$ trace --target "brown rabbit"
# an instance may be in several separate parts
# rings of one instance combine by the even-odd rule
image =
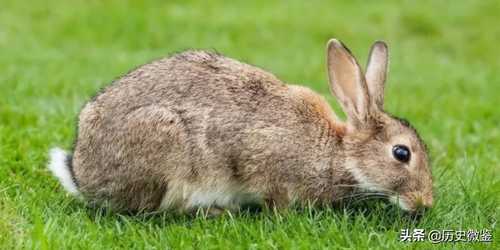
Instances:
[[[353,194],[375,193],[384,196],[409,211],[432,206],[432,180],[425,146],[414,129],[406,121],[390,115],[383,110],[383,94],[388,62],[387,45],[377,41],[372,47],[365,75],[347,48],[339,41],[333,39],[328,42],[327,59],[330,87],[347,116],[347,122],[339,120],[327,102],[319,95],[307,88],[283,83],[273,75],[258,68],[211,52],[201,51],[187,51],[137,68],[112,84],[85,105],[79,116],[78,133],[72,157],[59,149],[52,149],[49,168],[69,192],[83,198],[92,204],[107,205],[119,211],[155,211],[169,209],[186,212],[204,208],[215,214],[226,209],[233,211],[248,203],[266,204],[280,209],[294,203],[315,202],[321,204],[336,202]]]

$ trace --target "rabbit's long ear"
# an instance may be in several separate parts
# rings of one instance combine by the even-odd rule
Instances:
[[[357,128],[364,125],[368,119],[369,107],[370,103],[367,86],[365,82],[365,77],[359,65],[348,49],[339,41],[335,39],[331,39],[328,43],[327,48],[327,61],[330,86],[331,91],[337,98],[343,110],[347,114],[349,124]]]
[[[384,98],[384,87],[386,79],[388,67],[388,49],[386,44],[382,41],[376,41],[372,46],[370,52],[365,75],[366,80],[369,92],[370,98],[373,103],[379,110],[383,110]]]

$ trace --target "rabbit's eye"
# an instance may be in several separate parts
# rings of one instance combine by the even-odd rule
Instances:
[[[398,161],[406,163],[407,162],[410,160],[411,155],[410,151],[408,147],[403,145],[395,145],[392,150],[394,158],[396,158]]]

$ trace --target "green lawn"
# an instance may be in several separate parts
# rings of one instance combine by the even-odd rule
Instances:
[[[500,2],[496,1],[369,1],[348,1],[328,4],[318,1],[291,1],[276,3],[265,1],[207,1],[203,4],[189,1],[156,2],[152,1],[25,1],[1,0],[0,5],[0,248],[83,249],[143,248],[152,249],[183,248],[269,249],[376,248],[473,248],[495,249],[500,241],[498,230],[500,181],[500,47]],[[419,221],[408,218],[393,207],[380,202],[334,209],[299,209],[283,214],[270,211],[254,214],[227,215],[212,219],[173,216],[166,214],[151,216],[128,216],[90,210],[67,194],[45,168],[48,148],[58,145],[70,149],[75,132],[75,119],[82,105],[100,88],[134,67],[160,57],[189,48],[215,49],[223,54],[267,69],[286,81],[306,85],[323,94],[338,112],[338,107],[328,90],[325,68],[325,42],[334,36],[345,42],[364,65],[370,44],[377,39],[384,39],[390,45],[391,63],[386,97],[388,110],[411,121],[420,132],[430,149],[435,180],[436,206]],[[493,234],[493,243],[446,243],[435,245],[428,243],[399,243],[399,233],[402,228],[445,229],[490,229]]]

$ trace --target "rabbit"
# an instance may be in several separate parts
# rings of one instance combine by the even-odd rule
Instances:
[[[365,74],[349,50],[339,40],[331,39],[327,45],[327,64],[329,87],[347,117],[345,121],[340,119],[322,96],[305,87],[285,84],[272,74],[261,69],[215,53],[199,50],[189,50],[139,67],[109,85],[84,106],[79,115],[77,136],[72,154],[58,148],[51,149],[49,168],[68,192],[84,200],[90,205],[105,206],[117,211],[136,212],[172,211],[185,214],[205,208],[211,215],[227,211],[237,211],[246,205],[257,204],[279,210],[287,208],[292,204],[335,204],[347,197],[377,195],[391,201],[405,211],[413,212],[433,206],[432,178],[426,146],[415,130],[406,120],[395,117],[384,110],[384,87],[388,65],[388,47],[383,41],[377,41],[372,45]]]

